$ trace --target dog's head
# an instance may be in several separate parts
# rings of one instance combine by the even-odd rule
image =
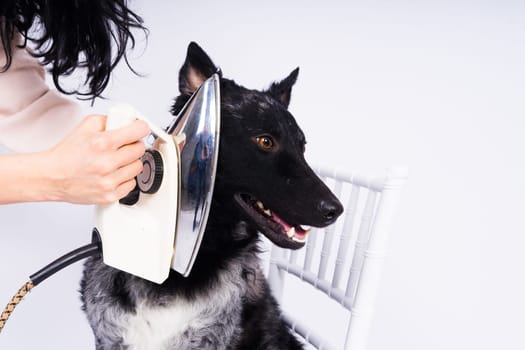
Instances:
[[[273,83],[267,91],[250,90],[238,85],[233,81],[220,77],[221,97],[221,126],[218,165],[213,201],[225,207],[233,207],[228,213],[248,222],[277,245],[285,248],[298,249],[304,245],[308,231],[304,226],[324,227],[334,222],[343,210],[342,205],[334,195],[315,174],[304,159],[306,138],[288,109],[292,87],[295,83],[299,72],[298,68],[283,80]],[[196,43],[191,43],[188,48],[186,60],[179,74],[179,88],[181,95],[176,99],[172,112],[176,113],[195,90],[208,78],[218,70],[206,53]]]

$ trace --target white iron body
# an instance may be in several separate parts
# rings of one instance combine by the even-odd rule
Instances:
[[[97,206],[95,224],[102,241],[104,263],[108,265],[160,284],[168,277],[172,258],[177,220],[178,194],[178,150],[172,136],[159,129],[128,105],[117,105],[109,110],[107,129],[117,128],[128,124],[136,119],[141,119],[147,122],[152,131],[158,138],[155,146],[165,160],[164,167],[163,180],[157,193],[153,194],[141,193],[139,201],[131,206],[121,204],[117,202],[104,206]]]
[[[144,120],[149,126],[156,139],[150,150],[158,151],[162,159],[162,180],[156,193],[140,193],[138,200],[134,205],[128,205],[117,202],[108,205],[95,207],[95,226],[101,238],[104,263],[118,269],[159,284],[166,280],[171,268],[184,276],[188,276],[195,261],[206,225],[213,189],[218,152],[219,130],[220,125],[219,78],[215,74],[201,86],[183,109],[176,122],[168,128],[168,133],[162,130],[141,115],[131,106],[123,104],[111,108],[108,115],[107,130],[124,126],[137,119]],[[204,136],[210,146],[206,148],[208,156],[204,160],[196,158],[195,154],[200,154]],[[196,194],[189,186],[195,182],[202,184]],[[197,175],[194,171],[196,162],[202,170]]]

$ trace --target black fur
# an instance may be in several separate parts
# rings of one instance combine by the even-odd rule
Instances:
[[[221,131],[219,157],[214,194],[207,226],[200,250],[190,276],[185,278],[173,271],[161,286],[104,266],[99,257],[87,261],[81,288],[83,304],[97,339],[97,350],[126,349],[124,318],[141,312],[138,305],[146,304],[151,307],[166,307],[183,302],[205,303],[223,290],[229,293],[227,306],[208,305],[207,313],[198,314],[209,326],[196,329],[190,324],[181,335],[171,337],[162,349],[302,349],[301,345],[290,332],[281,318],[279,308],[258,265],[258,232],[262,232],[275,243],[283,247],[294,249],[302,247],[304,243],[293,241],[280,231],[279,226],[258,217],[244,200],[248,197],[258,199],[287,223],[296,226],[301,224],[321,227],[333,223],[342,211],[342,205],[308,166],[303,156],[305,143],[304,135],[287,109],[293,85],[299,73],[297,69],[281,82],[272,84],[267,91],[248,90],[232,81],[221,77]],[[198,44],[190,43],[186,60],[180,71],[180,95],[173,104],[172,113],[177,113],[197,87],[218,69]],[[258,141],[259,136],[271,137],[273,146],[269,149],[262,148]],[[210,313],[218,314],[216,318],[208,318]]]

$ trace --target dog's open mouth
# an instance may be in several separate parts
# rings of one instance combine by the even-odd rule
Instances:
[[[262,202],[256,198],[248,194],[236,194],[235,199],[240,206],[246,213],[257,225],[260,231],[274,243],[279,246],[290,249],[298,249],[304,246],[307,236],[311,229],[297,224],[292,224],[288,223],[270,209],[266,208]]]

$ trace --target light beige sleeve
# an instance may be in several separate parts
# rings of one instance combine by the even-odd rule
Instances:
[[[16,152],[32,152],[48,149],[55,145],[81,121],[82,113],[79,104],[59,94],[56,90],[52,90],[46,85],[44,71],[36,59],[31,56],[27,50],[13,47],[13,58],[11,67],[5,72],[0,74],[0,144]],[[0,67],[5,65],[6,58],[0,43]]]

